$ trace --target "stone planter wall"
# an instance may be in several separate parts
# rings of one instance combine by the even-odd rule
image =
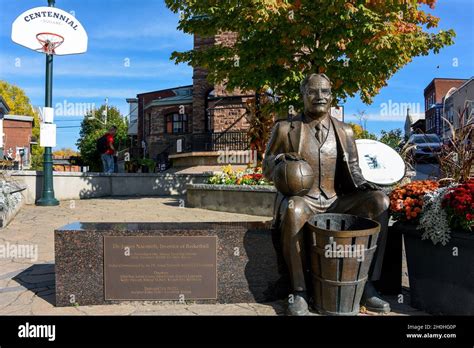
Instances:
[[[24,203],[24,200],[21,191],[25,190],[24,186],[2,180],[0,182],[0,228],[6,227],[13,219],[20,209]]]
[[[187,186],[187,206],[212,210],[271,217],[273,214],[273,208],[277,190],[272,186],[254,186],[232,185],[189,184]]]
[[[118,173],[110,174],[89,172],[85,173],[75,172],[54,172],[53,176],[55,196],[58,200],[64,200],[94,198],[102,197],[131,196],[135,197],[144,196],[154,196],[181,195],[185,194],[186,185],[190,183],[201,183],[207,181],[211,174],[182,174],[160,173]],[[43,172],[27,171],[20,171],[12,175],[18,182],[22,182],[26,188],[23,194],[26,204],[34,204],[41,196],[43,176]]]

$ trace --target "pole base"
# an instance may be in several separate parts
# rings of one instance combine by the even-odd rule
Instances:
[[[38,206],[58,206],[60,203],[57,199],[53,198],[42,198],[35,202],[35,204]]]

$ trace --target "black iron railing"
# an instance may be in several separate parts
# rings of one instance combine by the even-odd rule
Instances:
[[[250,146],[250,138],[246,132],[240,132],[235,131],[231,132],[203,133],[188,134],[177,138],[173,143],[170,149],[170,154],[180,153],[204,151],[247,150]],[[178,139],[181,139],[181,150],[179,152]]]

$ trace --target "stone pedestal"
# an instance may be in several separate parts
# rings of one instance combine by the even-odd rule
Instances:
[[[215,299],[192,300],[197,303],[234,303],[267,302],[286,297],[288,292],[288,283],[278,272],[277,257],[272,240],[272,233],[268,222],[195,222],[191,223],[74,223],[55,230],[56,306],[68,306],[76,303],[80,305],[95,305],[122,302],[113,300],[106,300],[105,293],[104,270],[108,266],[104,260],[104,240],[108,237],[119,236],[140,238],[154,236],[212,236],[217,237],[217,248],[213,248],[216,253],[217,294]],[[109,288],[115,284],[107,283]],[[160,271],[164,270],[160,265]]]

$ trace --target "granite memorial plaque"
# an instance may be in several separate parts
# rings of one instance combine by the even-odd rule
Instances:
[[[217,299],[217,236],[104,236],[104,272],[105,300],[188,300]]]

